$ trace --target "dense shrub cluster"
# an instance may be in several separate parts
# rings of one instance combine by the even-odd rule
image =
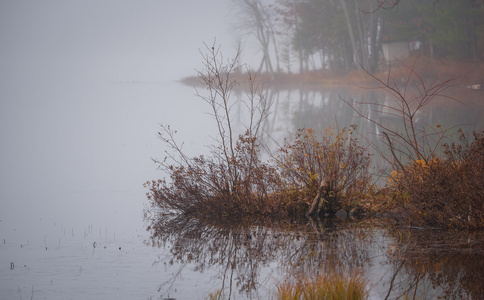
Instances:
[[[272,195],[280,189],[281,183],[279,175],[276,169],[258,159],[258,147],[255,139],[241,134],[234,150],[234,157],[227,162],[214,156],[208,157],[200,156],[165,166],[165,171],[170,175],[170,181],[163,179],[146,183],[150,190],[148,197],[158,207],[192,215],[216,215],[222,217],[236,216],[246,214],[271,214],[276,212],[280,205]]]
[[[158,163],[169,178],[145,183],[149,190],[148,196],[154,206],[167,210],[200,217],[215,216],[229,218],[246,215],[292,215],[299,214],[318,215],[322,212],[334,212],[342,207],[347,208],[368,199],[371,183],[369,154],[353,135],[354,126],[340,130],[329,128],[322,135],[310,129],[301,129],[279,149],[268,163],[260,159],[262,129],[261,125],[268,112],[270,100],[256,84],[255,75],[247,71],[247,100],[242,100],[241,107],[247,108],[248,123],[244,124],[245,133],[237,134],[233,127],[231,108],[235,105],[231,95],[233,88],[239,84],[231,74],[239,71],[237,57],[226,62],[217,47],[207,45],[208,54],[203,55],[205,69],[199,72],[199,78],[206,88],[206,94],[197,93],[209,106],[218,129],[217,143],[211,147],[210,155],[191,158],[186,156],[174,138],[175,131],[168,126],[163,126],[159,136],[170,149],[166,158]],[[484,132],[476,133],[473,142],[469,143],[463,134],[459,143],[444,144],[450,134],[450,129],[443,129],[441,125],[418,127],[416,121],[417,112],[440,97],[449,98],[441,93],[455,82],[453,78],[428,86],[413,68],[409,66],[409,74],[403,86],[389,77],[386,82],[373,76],[379,85],[375,88],[385,90],[393,99],[388,104],[370,103],[359,103],[371,107],[381,115],[390,115],[402,124],[388,124],[365,115],[356,105],[348,103],[360,117],[377,126],[382,134],[383,143],[388,149],[375,149],[394,170],[390,178],[390,185],[383,194],[388,196],[384,204],[389,209],[399,206],[405,209],[401,216],[407,224],[462,228],[484,228]],[[372,197],[373,205],[364,205],[368,209],[378,210],[378,197]]]
[[[370,156],[365,148],[358,143],[358,139],[353,136],[355,125],[350,128],[335,132],[334,128],[327,128],[324,134],[318,138],[318,134],[312,129],[301,129],[297,132],[294,143],[286,143],[281,149],[277,160],[280,171],[288,190],[294,189],[297,193],[293,197],[310,201],[320,206],[317,211],[334,212],[342,207],[342,201],[356,194],[360,195],[368,189],[371,177],[369,173],[370,161]],[[313,199],[319,194],[321,199]]]
[[[459,144],[444,145],[445,153],[444,158],[435,158],[429,161],[418,160],[401,171],[392,173],[391,184],[400,199],[403,199],[403,204],[410,212],[412,216],[410,221],[416,224],[443,227],[470,228],[479,228],[484,227],[484,133],[474,133],[474,141],[469,145],[463,134]]]
[[[310,204],[317,204],[319,210],[333,210],[339,207],[343,197],[365,189],[369,181],[368,169],[370,160],[365,148],[358,145],[358,141],[352,135],[354,128],[344,129],[336,134],[330,129],[318,140],[314,131],[307,129],[298,132],[293,143],[286,143],[271,164],[260,161],[260,146],[261,125],[268,112],[270,101],[256,84],[255,74],[247,73],[247,99],[242,101],[242,107],[247,108],[248,122],[243,126],[247,129],[244,134],[237,135],[233,126],[231,109],[235,103],[231,95],[233,88],[240,83],[231,75],[238,71],[238,54],[234,60],[225,60],[217,47],[206,45],[207,54],[202,54],[205,68],[197,74],[206,88],[206,93],[197,95],[208,104],[218,129],[217,144],[210,147],[211,151],[209,157],[188,158],[174,138],[176,132],[168,126],[163,125],[159,136],[170,149],[166,158],[157,162],[162,170],[169,176],[169,180],[162,179],[145,183],[149,190],[148,196],[154,206],[186,214],[205,216],[230,217],[253,214],[266,215],[292,215],[300,213],[305,214]]]
[[[150,190],[148,197],[157,207],[192,215],[215,215],[221,217],[229,217],[254,214],[263,215],[286,215],[305,214],[314,198],[318,193],[321,182],[325,182],[326,194],[322,201],[320,211],[327,212],[341,208],[342,201],[356,194],[364,192],[370,182],[369,168],[370,164],[370,157],[365,148],[357,144],[358,140],[352,137],[353,129],[345,130],[335,134],[330,128],[319,140],[313,130],[305,129],[299,131],[293,144],[288,142],[280,149],[280,153],[274,160],[274,164],[262,162],[259,158],[259,147],[257,139],[246,134],[240,136],[234,149],[234,155],[231,160],[217,159],[216,155],[209,157],[184,158],[172,164],[161,163],[170,177],[169,181],[162,179],[145,183]]]

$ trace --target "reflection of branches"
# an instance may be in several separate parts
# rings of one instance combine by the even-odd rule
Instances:
[[[162,294],[165,294],[169,296],[171,292],[176,291],[176,289],[174,289],[174,285],[177,280],[181,278],[182,272],[186,265],[186,263],[183,263],[178,269],[171,277],[171,278],[166,281],[159,286],[158,291],[160,293],[165,286],[166,288]]]
[[[399,265],[394,271],[394,273],[391,280],[390,279],[390,284],[387,295],[385,296],[385,300],[387,300],[389,297],[393,289],[394,283],[397,276],[399,272],[402,269],[404,262],[403,260]]]
[[[235,224],[223,224],[212,221],[207,222],[168,214],[158,218],[152,218],[148,227],[152,235],[152,245],[168,244],[173,246],[170,250],[171,262],[180,262],[182,266],[175,275],[162,286],[171,285],[178,279],[183,268],[188,263],[196,263],[196,270],[204,271],[208,268],[219,268],[219,273],[217,277],[221,280],[221,294],[228,299],[236,290],[239,294],[244,293],[249,297],[261,287],[261,279],[268,282],[269,278],[260,278],[261,269],[273,262],[278,262],[279,273],[293,272],[297,273],[301,271],[312,272],[331,266],[339,266],[348,270],[361,267],[368,259],[368,249],[371,242],[364,230],[354,229],[338,231],[334,229],[327,229],[321,224],[317,225],[321,228],[313,232],[306,225],[266,220],[240,220]]]
[[[442,231],[432,230],[430,240],[428,230],[411,230],[406,234],[407,238],[398,246],[398,250],[390,255],[392,260],[400,262],[397,271],[403,268],[407,274],[399,291],[393,291],[405,296],[409,299],[417,299],[425,296],[428,292],[425,283],[432,286],[439,299],[481,299],[484,292],[482,284],[484,277],[482,270],[484,269],[484,234],[480,232],[469,232],[471,233]],[[391,233],[401,236],[400,230]],[[394,287],[391,286],[387,297]]]
[[[387,9],[389,10],[394,9],[398,9],[398,5],[400,1],[401,0],[377,0],[377,7],[374,11],[370,12],[373,13],[377,11],[375,10],[382,9]]]
[[[478,299],[484,292],[484,288],[481,284],[484,280],[484,233],[474,232],[466,234],[441,231],[417,230],[405,231],[379,228],[366,221],[348,226],[341,222],[323,223],[316,221],[306,224],[255,219],[235,220],[231,225],[214,221],[183,218],[176,215],[166,215],[161,218],[154,218],[149,221],[153,245],[172,245],[170,252],[170,264],[179,263],[181,267],[161,286],[171,288],[180,278],[184,267],[190,264],[196,264],[195,271],[204,272],[211,268],[218,274],[212,278],[220,281],[222,298],[230,298],[238,294],[251,298],[264,286],[282,277],[304,273],[309,274],[328,271],[360,272],[380,263],[389,264],[393,272],[389,278],[385,277],[379,278],[377,285],[384,288],[383,298],[392,299],[402,296],[411,299],[432,296],[448,299]],[[272,274],[262,278],[263,268],[276,263],[277,267]]]
[[[225,227],[220,224],[207,224],[195,219],[184,218],[177,216],[166,216],[163,219],[159,219],[150,226],[153,239],[169,242],[173,244],[171,252],[175,261],[185,262],[188,260],[196,262],[202,270],[206,267],[217,266],[221,267],[220,277],[222,281],[222,295],[227,291],[229,298],[233,291],[235,282],[239,293],[245,292],[250,293],[258,288],[259,269],[267,262],[276,259],[272,256],[278,244],[266,241],[271,238],[256,226],[244,229],[234,225]]]

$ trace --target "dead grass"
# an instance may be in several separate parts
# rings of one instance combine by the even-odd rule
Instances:
[[[303,275],[294,282],[289,280],[277,285],[277,299],[284,300],[311,299],[332,299],[336,300],[341,299],[349,300],[366,299],[367,295],[366,287],[367,285],[366,281],[359,275],[346,276],[341,273],[324,273],[319,275],[315,275],[310,277]]]

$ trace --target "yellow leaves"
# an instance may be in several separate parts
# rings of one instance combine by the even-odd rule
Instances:
[[[322,134],[311,129],[303,129],[299,130],[295,141],[291,144],[286,143],[280,156],[286,174],[291,176],[290,180],[300,180],[303,188],[312,189],[317,189],[317,182],[324,178],[333,182],[334,187],[349,183],[354,186],[355,178],[361,176],[360,170],[367,168],[368,164],[369,156],[367,156],[364,148],[360,146],[349,136],[350,130],[344,129],[339,130],[329,127]]]
[[[392,176],[388,177],[388,182],[390,185],[395,184],[399,181],[399,177],[403,174],[400,172],[395,171],[397,170],[392,170],[391,175]]]
[[[425,160],[421,159],[419,160],[417,160],[413,163],[417,166],[424,167],[428,167],[428,166]]]
[[[442,161],[438,158],[434,158],[433,160],[429,160],[427,161],[423,159],[417,160],[414,162],[414,166],[419,167],[427,168],[431,166],[430,165],[438,163]]]

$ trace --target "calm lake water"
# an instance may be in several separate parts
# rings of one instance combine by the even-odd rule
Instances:
[[[277,223],[262,221],[233,224],[203,224],[170,216],[159,220],[144,210],[148,204],[142,183],[164,176],[150,159],[163,157],[163,144],[156,136],[160,123],[169,124],[178,130],[178,136],[189,155],[205,154],[216,130],[205,103],[194,96],[194,89],[175,82],[65,82],[60,86],[52,82],[34,83],[17,81],[18,86],[3,86],[0,116],[0,299],[155,299],[172,297],[178,299],[203,299],[220,289],[230,299],[266,299],[272,295],[276,284],[292,274],[316,272],[332,266],[360,272],[369,280],[370,299],[394,299],[415,293],[418,299],[436,299],[441,296],[451,299],[479,299],[484,293],[484,237],[479,233],[445,233],[434,230],[403,230],[365,222],[336,221],[332,224],[298,223]],[[328,89],[323,92],[294,90],[275,93],[272,113],[263,125],[278,142],[298,128],[309,127],[320,130],[357,124],[362,132],[374,132],[371,124],[363,122],[338,97],[351,101],[376,97],[382,101],[392,101],[381,96],[359,91]],[[468,124],[466,131],[484,129],[483,92],[461,89],[459,93],[466,97],[465,105],[446,102],[421,113],[419,122],[445,125]]]

